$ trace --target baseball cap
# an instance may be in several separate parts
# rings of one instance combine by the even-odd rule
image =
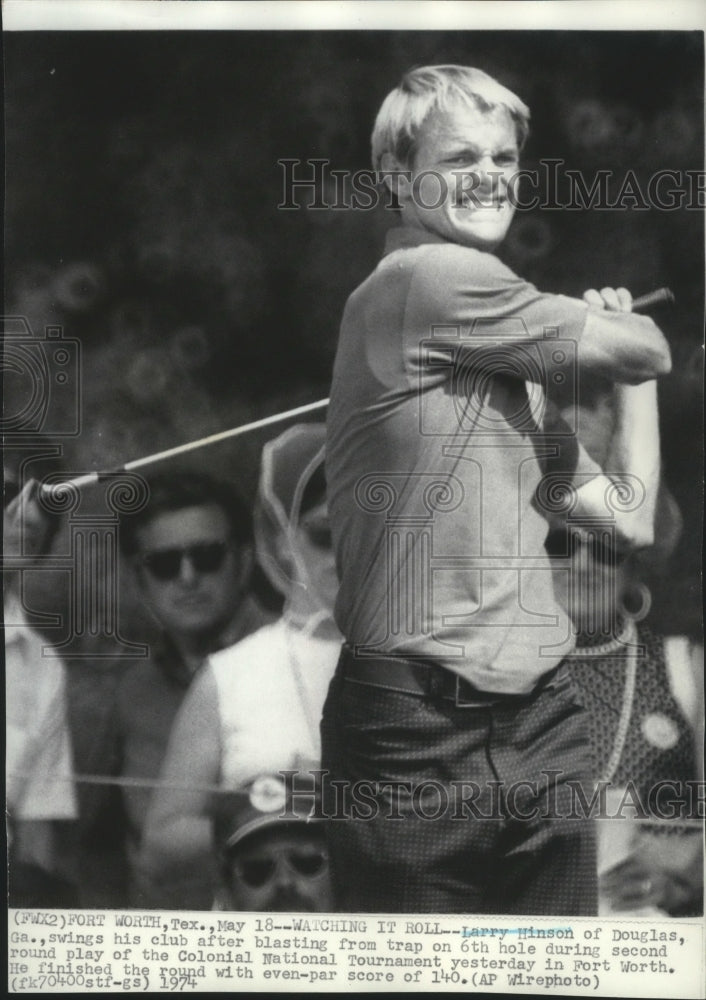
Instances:
[[[216,840],[222,854],[227,855],[255,833],[274,827],[282,828],[322,822],[324,818],[321,808],[320,792],[314,783],[314,778],[305,786],[285,779],[282,772],[261,774],[246,786],[226,794],[222,797],[217,810],[215,824]]]

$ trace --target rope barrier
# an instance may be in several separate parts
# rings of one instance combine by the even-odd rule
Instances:
[[[247,786],[227,787],[220,785],[201,785],[185,782],[168,781],[158,778],[144,778],[129,776],[113,776],[85,773],[87,774],[75,773],[71,775],[64,774],[53,776],[52,780],[97,786],[154,789],[164,788],[185,791],[196,791],[224,795],[247,791]],[[677,826],[692,827],[697,830],[703,829],[704,821],[699,818],[680,818],[612,816],[598,816],[594,818],[612,820],[616,819],[627,820],[632,823],[669,828],[673,828]],[[31,776],[23,772],[10,772],[9,776],[28,780]],[[300,774],[308,774],[308,771],[301,771]]]

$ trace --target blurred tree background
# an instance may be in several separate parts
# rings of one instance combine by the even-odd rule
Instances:
[[[703,169],[703,41],[697,32],[101,32],[5,33],[6,121],[6,314],[25,316],[37,338],[50,323],[81,343],[82,433],[63,442],[66,467],[81,471],[105,467],[327,395],[340,315],[349,293],[375,265],[393,213],[385,209],[283,210],[283,158],[326,158],[337,171],[369,168],[369,135],[379,103],[408,67],[437,61],[479,65],[515,90],[532,108],[533,126],[525,166],[553,156],[590,177],[600,168],[614,171],[617,185],[630,169],[643,188],[657,171]],[[665,476],[684,514],[684,534],[668,569],[652,580],[657,624],[670,631],[698,632],[700,616],[702,360],[704,274],[703,212],[682,206],[670,212],[660,208],[519,212],[503,253],[510,266],[545,290],[580,295],[588,286],[627,285],[636,296],[662,284],[672,287],[678,303],[660,319],[674,352],[674,372],[660,388]],[[262,439],[255,437],[199,456],[252,495]],[[24,390],[9,374],[6,384],[11,407]],[[328,183],[321,194],[332,205],[335,193]]]

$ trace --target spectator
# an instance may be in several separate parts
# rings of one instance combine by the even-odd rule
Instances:
[[[142,862],[150,878],[171,884],[176,873],[198,867],[213,870],[212,822],[214,785],[235,790],[265,772],[298,767],[302,760],[320,760],[319,720],[324,699],[340,649],[340,636],[331,618],[337,583],[328,525],[323,464],[324,426],[317,424],[295,425],[264,447],[255,518],[258,557],[268,578],[285,596],[284,616],[232,647],[214,655],[190,691],[174,726],[162,775],[164,783],[155,796],[146,829]]]
[[[255,779],[248,788],[226,797],[219,810],[215,825],[215,838],[220,859],[221,881],[216,898],[216,909],[242,911],[329,912],[333,909],[325,834],[314,797],[299,792],[289,796],[281,775],[263,775]]]
[[[268,620],[247,590],[252,564],[251,516],[229,486],[197,473],[155,475],[149,482],[149,500],[144,508],[120,523],[120,547],[133,572],[135,585],[144,605],[162,629],[162,640],[152,647],[149,659],[128,669],[118,685],[115,726],[118,758],[117,772],[127,780],[122,790],[127,817],[127,849],[131,878],[130,904],[147,906],[154,902],[149,886],[140,879],[135,865],[154,782],[158,778],[174,720],[192,680],[209,654],[238,641]],[[208,904],[211,890],[196,880],[173,891],[179,896],[178,907],[198,908]]]
[[[577,631],[577,646],[568,663],[587,710],[595,780],[607,783],[607,818],[598,822],[599,915],[666,917],[701,915],[703,905],[703,836],[689,784],[703,779],[703,648],[685,637],[654,634],[646,620],[650,609],[650,592],[640,580],[640,558],[622,559],[592,534],[582,533],[571,539],[569,608]],[[676,541],[675,520],[680,515],[665,492],[658,511],[657,534],[663,554]],[[662,782],[666,793],[655,794]]]
[[[652,497],[643,497],[655,510],[654,544],[629,555],[617,547],[613,521],[606,520],[550,531],[545,547],[555,559],[555,592],[572,619],[577,648],[566,660],[587,712],[593,779],[607,784],[607,818],[598,824],[599,914],[632,910],[644,916],[691,915],[701,912],[703,888],[701,834],[690,799],[688,782],[703,778],[703,649],[685,637],[657,635],[649,626],[651,595],[644,581],[645,574],[663,575],[682,531],[681,512],[667,488],[654,485]],[[579,419],[581,441],[599,463],[604,464],[612,442],[622,441],[622,472],[631,474],[637,497],[645,485],[644,456],[652,451],[654,471],[659,471],[658,453],[653,449],[659,434],[656,384],[649,382],[638,388],[623,387],[617,400],[611,401],[609,387],[600,382],[583,386]],[[672,822],[660,822],[652,792],[667,781],[672,799],[680,803]],[[641,413],[624,405],[635,392],[642,395]],[[637,811],[630,805],[633,795],[640,802]]]

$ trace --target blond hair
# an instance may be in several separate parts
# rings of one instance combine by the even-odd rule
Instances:
[[[392,153],[399,164],[409,165],[413,157],[415,144],[423,123],[432,110],[446,110],[451,105],[460,101],[487,113],[501,106],[508,111],[516,126],[518,146],[522,147],[529,133],[530,110],[516,95],[483,71],[475,68],[455,65],[419,67],[406,73],[398,87],[388,94],[378,113],[372,135],[372,150],[373,168],[378,172],[381,168],[381,161],[384,153]]]

